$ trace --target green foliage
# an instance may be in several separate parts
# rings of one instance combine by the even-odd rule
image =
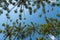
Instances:
[[[37,38],[36,40],[45,40],[42,36],[41,38]]]
[[[60,14],[56,14],[57,17],[60,17]]]
[[[18,17],[15,22],[14,21],[11,27],[9,24],[7,24],[3,23],[2,26],[4,26],[5,29],[4,30],[0,30],[0,33],[3,33],[4,35],[4,40],[6,40],[8,37],[8,40],[13,40],[11,39],[16,40],[14,39],[18,40],[22,39],[20,40],[25,40],[25,38],[30,37],[30,40],[32,40],[32,37],[31,36],[36,34],[34,33],[38,33],[38,35],[48,36],[46,35],[51,34],[56,37],[57,36],[60,34],[60,21],[58,21],[58,20],[53,18],[49,18],[45,17],[46,24],[42,24],[40,25],[32,23],[34,22],[29,23],[32,25],[25,25],[25,22],[23,26],[21,26],[21,24],[19,20],[19,19],[21,20],[23,19],[22,16],[23,11],[25,14],[24,10],[25,8],[28,9],[29,14],[32,15],[33,11],[35,14],[39,8],[41,8],[42,5],[42,11],[45,15],[46,13],[46,9],[45,8],[46,4],[44,3],[46,3],[52,6],[52,11],[54,10],[53,7],[57,6],[60,7],[60,3],[53,3],[55,2],[51,3],[51,1],[47,0],[35,0],[37,1],[33,0],[31,5],[31,1],[27,0],[15,0],[17,2],[12,2],[13,0],[9,0],[7,3],[7,0],[0,0],[0,7],[3,9],[2,11],[1,9],[0,11],[0,15],[4,13],[3,12],[3,10],[5,10],[7,11],[6,16],[6,18],[10,20],[10,22],[12,22],[12,18],[11,20],[9,13],[17,6],[17,7],[14,11],[16,13],[18,13],[17,9],[18,9],[19,6],[20,10],[19,8],[20,15],[19,13],[19,18],[18,20]],[[11,3],[14,7],[10,10],[8,7]],[[45,37],[40,37],[42,38],[38,38],[35,40],[45,40]],[[55,15],[58,17],[60,17],[60,14]],[[42,17],[41,13],[39,16],[40,17]],[[24,15],[24,20],[26,20],[25,16]],[[37,7],[33,9],[34,6],[35,6]],[[48,9],[47,12],[50,12]],[[3,5],[1,4],[4,3]],[[59,1],[60,0],[58,0],[58,1]],[[12,37],[13,37],[13,38],[12,39]]]
[[[2,26],[5,26],[5,23],[3,23]]]
[[[48,24],[43,24],[39,26],[41,26],[40,31],[41,33],[45,35],[50,34],[50,33],[56,37],[56,36],[60,34],[60,30],[59,32],[60,28],[60,24],[59,26],[60,22],[60,21],[56,21],[56,19],[50,18],[51,19],[46,19],[47,23]]]
[[[14,22],[12,26],[10,26],[7,24],[3,23],[2,26],[5,26],[5,30],[2,31],[1,29],[0,33],[6,34],[5,35],[5,40],[7,38],[12,39],[12,37],[14,37],[13,40],[18,39],[16,40],[20,39],[24,39],[28,37],[33,35],[33,37],[35,33],[38,33],[40,35],[41,34],[42,35],[46,35],[46,36],[50,34],[51,34],[56,37],[60,34],[60,21],[57,21],[59,20],[52,18],[48,18],[50,19],[46,19],[47,24],[46,22],[46,24],[41,24],[40,26],[35,23],[35,25],[32,21],[31,24],[32,25],[27,25],[21,26],[21,23],[17,23],[20,25],[16,26],[18,24],[16,24],[18,20],[17,18],[16,22]],[[46,40],[45,37],[40,38],[42,37],[35,39],[37,40]],[[30,39],[32,40],[32,38]],[[49,37],[48,36],[48,38],[49,38]]]
[[[0,33],[2,33],[2,30],[0,30]]]
[[[4,11],[0,10],[0,15],[4,13],[2,12]]]

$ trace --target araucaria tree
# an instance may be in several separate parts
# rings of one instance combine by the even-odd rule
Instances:
[[[44,16],[44,14],[46,14],[47,12],[54,11],[54,8],[56,6],[60,8],[60,3],[59,4],[60,0],[54,0],[53,2],[52,0],[0,0],[0,17],[1,15],[4,14],[4,11],[6,11],[5,17],[6,16],[7,20],[8,23],[4,23],[2,24],[2,27],[4,27],[4,30],[0,30],[0,33],[2,33],[3,34],[3,40],[6,40],[7,39],[7,40],[25,40],[29,38],[29,40],[53,40],[49,36],[50,34],[53,35],[54,37],[58,37],[57,40],[60,40],[60,21],[57,19],[60,18],[60,13],[58,14],[58,13],[56,14],[57,18],[48,18],[47,16],[44,17],[45,20],[46,22],[45,24],[37,24],[38,23],[30,22],[30,24],[25,24],[26,22],[21,22],[21,20],[28,20],[26,19],[25,14],[29,13],[29,15],[32,15],[33,13],[35,14],[36,12],[38,13],[37,10],[41,11],[39,9],[41,8],[43,15],[42,14],[38,15],[40,18],[42,18],[42,16]],[[15,21],[13,21],[13,19],[10,18],[15,16],[11,16],[13,13],[11,14],[10,13],[13,11],[15,14],[18,14],[18,18],[16,20],[14,19]],[[50,5],[52,9],[50,10],[48,9],[48,10],[46,10],[46,5]],[[12,23],[12,26],[10,26],[9,22]],[[38,34],[38,37],[36,37],[36,34]],[[25,11],[28,10],[28,12]],[[24,17],[22,15],[24,15]],[[35,38],[33,38],[35,36]],[[12,5],[12,6],[11,5]],[[10,8],[11,7],[11,8]],[[27,15],[28,16],[28,15]],[[23,24],[22,24],[23,23]],[[0,25],[1,26],[1,25]]]

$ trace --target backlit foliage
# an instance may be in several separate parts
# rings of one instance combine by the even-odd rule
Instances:
[[[36,13],[38,9],[39,10],[41,7],[42,6],[42,12],[43,12],[43,14],[46,14],[46,12],[51,12],[48,10],[46,11],[45,5],[46,6],[46,2],[48,4],[51,5],[52,9],[51,9],[53,12],[54,8],[53,7],[57,6],[60,7],[60,3],[58,3],[59,0],[56,0],[56,2],[51,2],[50,0],[15,0],[15,2],[13,0],[0,0],[0,7],[1,9],[0,9],[0,15],[2,15],[3,14],[3,10],[4,10],[8,12],[6,13],[6,18],[10,20],[10,22],[12,22],[11,16],[9,15],[10,13],[17,6],[17,8],[14,10],[14,13],[18,13],[18,6],[20,9],[19,9],[19,19],[16,19],[16,21],[14,22],[13,23],[12,26],[9,25],[10,24],[4,23],[2,25],[4,27],[4,30],[0,30],[0,33],[3,33],[5,35],[3,36],[4,37],[3,40],[6,40],[8,38],[8,40],[24,40],[29,37],[29,36],[30,40],[34,40],[32,39],[33,37],[32,36],[34,36],[35,34],[38,34],[39,36],[42,35],[42,37],[36,37],[36,40],[46,40],[47,39],[47,40],[51,40],[48,35],[47,35],[52,34],[53,36],[57,37],[58,35],[60,35],[60,21],[58,19],[54,19],[54,18],[47,18],[47,17],[45,17],[46,24],[41,24],[40,26],[39,24],[35,23],[32,22],[30,23],[31,25],[28,24],[27,25],[24,23],[24,25],[23,26],[21,26],[22,23],[20,22],[18,22],[22,20],[22,14],[24,14],[25,13],[25,10],[24,9],[28,9],[29,14],[32,15],[32,13]],[[11,9],[9,9],[9,6],[10,4],[14,6]],[[56,14],[57,17],[60,17],[60,14]],[[40,18],[43,16],[42,14],[39,15]],[[25,16],[24,16],[24,20],[26,20]],[[34,7],[36,7],[35,9]],[[24,13],[23,13],[24,12]],[[9,21],[8,22],[9,22]]]

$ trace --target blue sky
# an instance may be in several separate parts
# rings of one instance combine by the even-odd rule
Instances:
[[[35,14],[34,13],[31,15],[29,15],[29,13],[27,9],[23,9],[25,10],[23,13],[23,18],[26,17],[27,19],[28,20],[23,20],[20,22],[24,21],[22,22],[26,22],[26,24],[29,24],[31,21],[38,24],[42,24],[46,23],[44,19],[44,16],[47,16],[49,18],[53,17],[51,18],[57,18],[59,21],[60,19],[60,18],[55,17],[57,16],[56,15],[58,12],[60,15],[60,8],[56,6],[52,8],[54,8],[54,11],[51,11],[51,7],[50,5],[46,4],[45,9],[46,7],[46,11],[49,10],[50,12],[48,14],[48,12],[45,14],[43,14],[42,10],[42,6],[40,9],[39,8]],[[3,28],[1,25],[3,23],[8,23],[9,25],[13,25],[11,24],[13,23],[7,22],[7,20],[5,15],[7,12],[3,10],[3,14],[0,16],[0,29],[4,29]],[[13,12],[14,8],[10,13],[11,19],[14,21],[18,18],[19,12],[16,14]],[[2,38],[2,34],[0,34],[0,40],[4,39]],[[44,15],[40,18],[39,15],[40,14]],[[14,6],[10,5],[9,8],[13,7]],[[51,34],[50,36],[52,37]],[[24,15],[25,13],[25,17]],[[56,0],[54,0],[54,1],[55,1]],[[16,9],[16,8],[15,7],[15,9]]]

